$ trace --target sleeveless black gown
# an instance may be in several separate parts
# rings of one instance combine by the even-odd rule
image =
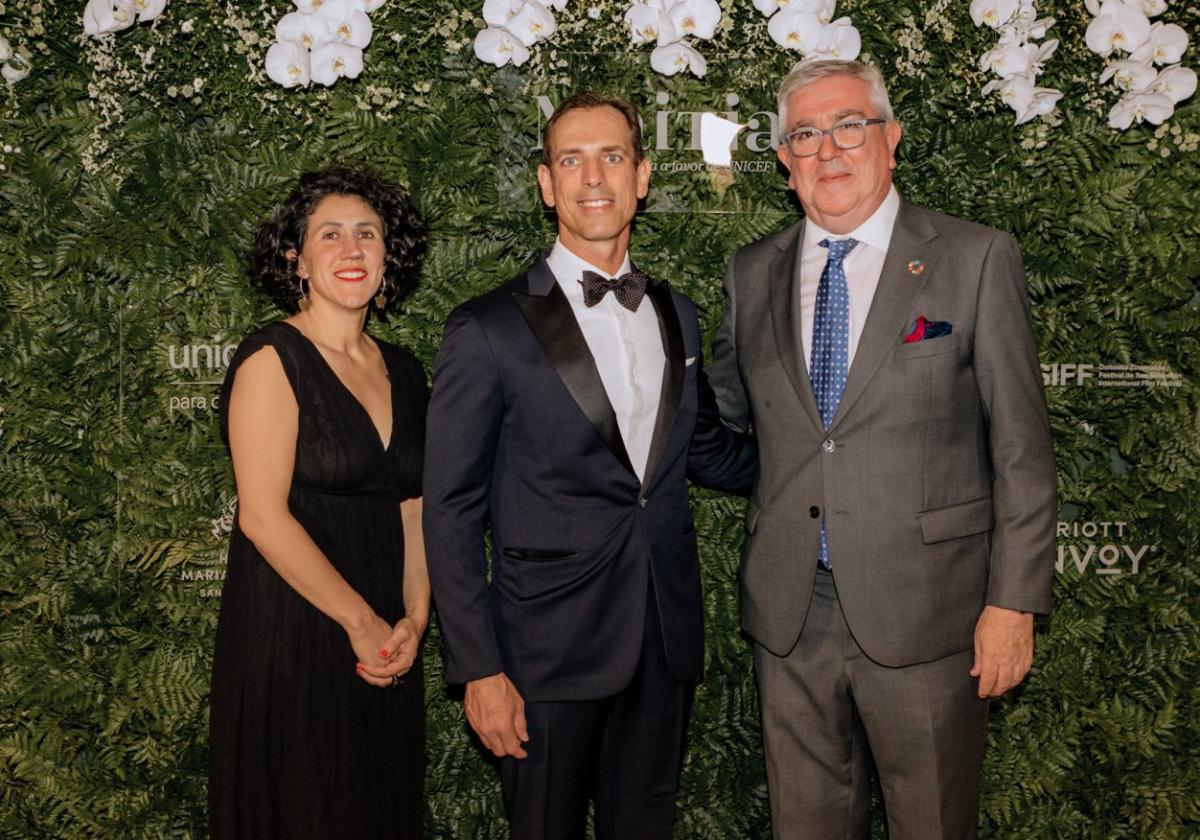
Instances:
[[[422,837],[424,742],[423,679],[420,658],[398,688],[378,688],[355,675],[355,655],[343,630],[294,591],[266,562],[234,523],[216,640],[210,711],[210,828],[213,838],[356,840]],[[221,394],[221,428],[227,439],[227,405],[236,371],[244,360],[267,344],[277,350],[299,406],[299,429],[289,509],[346,580],[389,625],[403,617],[404,536],[398,501],[420,495],[427,384],[420,363],[404,349],[379,341],[391,381],[393,424],[387,450],[367,412],[334,373],[315,346],[293,326],[280,322],[263,327],[242,342],[230,365]]]

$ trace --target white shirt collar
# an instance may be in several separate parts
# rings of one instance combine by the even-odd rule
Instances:
[[[582,287],[580,283],[584,269],[593,271],[605,277],[611,277],[608,273],[591,264],[571,251],[560,239],[556,238],[555,244],[547,257],[547,263],[557,281],[569,298],[582,299]],[[619,276],[631,271],[631,263],[628,252],[624,256],[621,266],[615,276]]]
[[[844,235],[833,234],[820,227],[811,217],[806,220],[803,245],[803,252],[819,247],[819,243],[826,238],[833,239],[851,238],[885,253],[888,249],[894,225],[900,206],[900,198],[893,184],[878,208],[859,227]]]

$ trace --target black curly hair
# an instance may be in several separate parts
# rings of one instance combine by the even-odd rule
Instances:
[[[276,302],[289,311],[296,310],[300,296],[300,288],[296,270],[296,260],[287,256],[289,251],[301,252],[309,219],[321,200],[332,195],[346,195],[359,197],[380,217],[385,248],[384,288],[391,299],[402,297],[416,285],[420,259],[426,244],[426,231],[418,211],[403,187],[383,180],[367,170],[344,167],[333,167],[324,170],[305,173],[274,215],[260,224],[250,249],[249,273]]]

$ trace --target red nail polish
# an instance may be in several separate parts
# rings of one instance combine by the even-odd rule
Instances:
[[[383,647],[380,651],[380,653],[381,657],[386,658],[387,658],[389,654],[387,649]]]

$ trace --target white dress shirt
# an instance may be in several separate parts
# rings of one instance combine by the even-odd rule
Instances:
[[[605,277],[609,275],[571,252],[559,239],[546,259],[549,267],[566,296],[586,341],[613,409],[631,463],[640,480],[644,477],[659,407],[665,364],[665,355],[656,312],[647,294],[635,312],[631,312],[617,301],[615,294],[609,293],[594,307],[586,307],[580,281],[584,270],[592,270]],[[627,253],[616,277],[631,270],[631,264]]]
[[[900,204],[898,192],[893,186],[877,210],[856,229],[844,235],[834,235],[823,229],[810,218],[806,221],[801,253],[800,288],[802,322],[801,337],[806,365],[810,367],[815,307],[820,278],[828,256],[828,250],[818,244],[825,239],[854,238],[860,243],[845,257],[843,264],[848,285],[850,329],[847,365],[851,366],[881,274]]]

